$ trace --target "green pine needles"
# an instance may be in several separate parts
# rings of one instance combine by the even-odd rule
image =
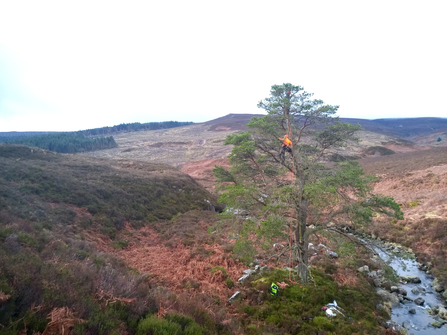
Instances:
[[[292,241],[285,249],[291,252],[294,265],[298,265],[299,275],[303,280],[307,280],[308,272],[308,245],[310,235],[324,229],[336,230],[337,224],[348,223],[353,225],[370,223],[375,213],[382,213],[403,220],[403,214],[399,206],[392,198],[374,194],[372,186],[376,179],[371,176],[366,176],[357,162],[350,159],[343,163],[334,163],[330,161],[336,149],[345,147],[357,141],[356,132],[361,130],[361,126],[342,123],[335,116],[338,106],[327,105],[321,100],[311,100],[312,94],[308,93],[301,87],[288,84],[273,85],[269,97],[259,102],[258,107],[263,108],[268,114],[263,117],[253,117],[248,125],[249,132],[228,135],[225,145],[233,145],[233,150],[229,157],[231,166],[229,171],[217,165],[213,171],[223,190],[220,200],[228,205],[226,215],[235,216],[240,219],[239,233],[240,237],[234,248],[234,252],[244,259],[255,254],[255,245],[271,246],[275,241],[286,240]],[[281,157],[282,143],[285,134],[292,142],[292,150]]]

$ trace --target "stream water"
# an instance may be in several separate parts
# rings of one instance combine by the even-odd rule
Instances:
[[[399,276],[415,275],[421,279],[421,283],[417,284],[413,283],[400,283],[399,286],[407,291],[407,297],[413,300],[420,297],[424,298],[425,302],[421,307],[412,302],[408,301],[392,308],[392,312],[391,319],[408,330],[408,333],[416,335],[447,334],[447,329],[445,325],[440,328],[434,328],[431,324],[435,322],[437,317],[431,316],[428,312],[430,308],[439,305],[444,305],[441,295],[434,290],[431,286],[433,277],[418,269],[417,261],[394,256],[391,257],[378,248],[374,248],[378,255],[385,261],[396,271]],[[416,288],[421,292],[416,294],[411,291]],[[413,309],[417,312],[412,315],[409,311]]]

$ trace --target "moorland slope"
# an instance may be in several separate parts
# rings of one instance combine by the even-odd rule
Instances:
[[[343,240],[330,241],[324,236],[318,236],[314,243],[325,243],[341,256],[335,260],[321,253],[313,258],[313,283],[291,286],[278,301],[268,294],[269,282],[285,280],[284,273],[274,270],[249,287],[239,284],[238,280],[246,266],[232,255],[234,241],[230,237],[231,226],[220,221],[214,212],[221,209],[213,192],[214,178],[211,171],[215,164],[226,165],[231,147],[222,145],[227,135],[246,129],[246,124],[253,115],[229,115],[205,123],[176,128],[114,135],[118,148],[75,155],[63,155],[22,146],[0,145],[0,334],[35,334],[66,326],[74,334],[146,334],[149,329],[169,329],[180,334],[291,333],[309,334],[336,331],[341,334],[363,333],[382,334],[384,322],[389,316],[383,311],[375,311],[380,300],[368,279],[356,272],[357,267],[367,264],[373,269],[378,269],[367,253]],[[405,220],[391,223],[380,216],[367,232],[412,248],[423,262],[431,262],[431,271],[447,285],[447,269],[444,263],[447,241],[447,150],[444,146],[442,122],[435,127],[427,119],[420,130],[399,121],[351,120],[364,126],[360,143],[351,143],[347,150],[333,151],[334,161],[338,156],[357,156],[365,171],[380,178],[375,186],[377,192],[395,197],[405,212]],[[334,299],[348,308],[352,322],[334,324],[321,317],[321,306]],[[270,261],[266,251],[258,254],[263,265],[280,268],[288,263]],[[241,290],[244,299],[232,304],[226,300],[237,290]],[[51,311],[54,318],[51,324],[47,316]]]

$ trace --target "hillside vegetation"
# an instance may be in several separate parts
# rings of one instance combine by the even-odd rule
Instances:
[[[136,332],[140,318],[158,311],[157,303],[160,298],[151,287],[149,277],[129,268],[125,263],[114,256],[100,251],[98,247],[102,246],[106,249],[127,247],[128,242],[125,238],[119,239],[129,227],[150,227],[160,229],[173,217],[192,210],[208,210],[218,206],[214,197],[197,184],[192,178],[167,165],[122,161],[108,161],[63,155],[22,146],[2,144],[0,150],[0,334],[16,334],[28,328],[28,334],[42,332],[49,324],[48,313],[52,311],[58,315],[57,322],[71,324],[75,334],[104,334]],[[175,319],[175,314],[169,323],[176,324],[185,322],[195,329],[201,329],[192,319]]]

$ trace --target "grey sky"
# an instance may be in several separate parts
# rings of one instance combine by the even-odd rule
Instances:
[[[339,116],[371,118],[432,116],[447,117],[447,111],[443,100],[447,87],[446,1],[440,1],[233,1],[44,1],[0,1],[0,131],[65,131],[116,125],[122,123],[172,120],[202,122],[231,113],[260,113],[256,102],[268,96],[271,85],[287,82],[302,86],[329,104],[340,105]]]

